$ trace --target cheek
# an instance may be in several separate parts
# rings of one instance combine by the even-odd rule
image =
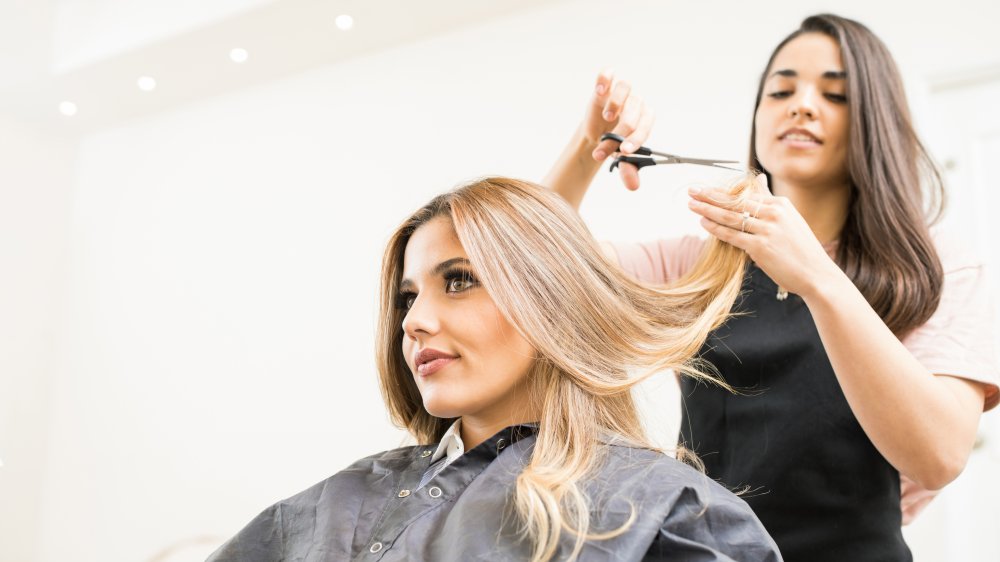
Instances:
[[[411,363],[411,359],[415,351],[415,342],[404,334],[403,337],[401,346],[404,359],[411,373],[413,372],[413,366]]]
[[[497,360],[503,363],[503,371],[511,384],[515,384],[526,376],[534,360],[536,354],[534,349],[514,327],[501,320],[502,326],[499,330],[498,338],[503,343],[497,346],[498,356]]]
[[[845,110],[842,115],[838,115],[837,124],[836,123],[838,143],[842,149],[846,150],[849,140],[849,118]]]
[[[476,367],[496,378],[493,382],[505,387],[515,383],[525,376],[534,359],[534,350],[515,328],[495,309],[481,316],[481,321],[468,326],[465,332],[469,351],[474,351]]]
[[[759,108],[754,121],[754,144],[758,159],[762,161],[767,160],[770,152],[773,148],[773,144],[775,135],[774,128],[770,122],[768,112],[761,108]]]

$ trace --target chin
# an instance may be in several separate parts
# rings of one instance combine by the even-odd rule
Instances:
[[[771,167],[764,166],[772,178],[800,184],[807,184],[823,180],[828,174],[807,162],[786,162],[782,164],[784,165]]]
[[[426,411],[433,416],[439,418],[448,419],[461,417],[469,411],[469,405],[464,401],[455,397],[448,396],[432,391],[422,391],[423,405]]]

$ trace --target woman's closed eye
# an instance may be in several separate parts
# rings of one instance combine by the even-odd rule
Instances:
[[[845,103],[848,101],[846,95],[832,92],[828,92],[823,94],[824,97],[830,101],[837,103]],[[791,90],[780,90],[771,92],[766,95],[773,99],[784,99],[790,97],[794,92]]]

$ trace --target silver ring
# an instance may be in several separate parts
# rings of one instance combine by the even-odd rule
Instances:
[[[756,201],[756,208],[753,214],[752,213],[752,218],[756,219],[758,217],[760,209],[761,209],[762,203],[761,201]]]
[[[751,218],[750,214],[747,210],[742,212],[741,232],[747,233],[747,226]]]

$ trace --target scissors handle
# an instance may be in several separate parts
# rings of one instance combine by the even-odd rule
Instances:
[[[621,162],[629,163],[640,169],[647,166],[658,164],[652,157],[634,156],[617,156],[610,165],[609,171],[615,170]]]
[[[612,133],[605,133],[600,137],[600,141],[611,140],[616,142],[621,143],[625,141],[624,137],[620,135]],[[648,147],[640,146],[632,153],[635,154],[648,156],[652,156],[652,152]]]

